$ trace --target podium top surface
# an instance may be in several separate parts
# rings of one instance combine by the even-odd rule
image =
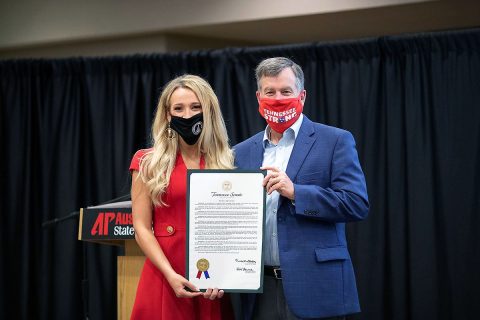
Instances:
[[[132,207],[132,203],[130,199],[129,201],[124,201],[111,203],[87,207],[87,209],[110,208],[130,208]]]

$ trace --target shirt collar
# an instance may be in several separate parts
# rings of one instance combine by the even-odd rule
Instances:
[[[294,136],[293,140],[295,140],[298,135],[301,125],[303,121],[303,113],[302,113],[295,123],[290,126],[284,133],[283,136],[288,136],[292,134],[293,131]],[[270,143],[269,139],[268,139],[271,128],[267,125],[267,126],[264,132],[263,142],[263,146],[265,147]]]

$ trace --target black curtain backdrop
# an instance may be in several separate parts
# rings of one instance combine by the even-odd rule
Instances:
[[[128,166],[134,151],[149,145],[149,130],[161,86],[174,77],[186,73],[200,74],[211,83],[219,97],[232,145],[263,129],[265,124],[258,113],[255,92],[254,68],[261,59],[274,56],[289,56],[305,68],[307,100],[304,112],[313,120],[349,130],[354,134],[367,181],[371,206],[370,217],[365,221],[348,225],[349,245],[355,267],[363,312],[348,319],[477,319],[480,293],[480,243],[478,235],[480,224],[480,33],[479,29],[379,38],[354,41],[236,49],[122,57],[0,61],[0,132],[1,136],[0,233],[0,319],[79,319],[83,318],[82,279],[85,272],[88,276],[88,308],[91,319],[116,319],[116,258],[121,249],[77,242],[78,219],[68,220],[49,229],[41,229],[42,222],[64,216],[78,208],[99,203],[128,193],[130,184]]]

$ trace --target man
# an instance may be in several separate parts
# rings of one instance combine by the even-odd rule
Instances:
[[[362,220],[367,216],[369,208],[365,179],[360,166],[353,136],[347,131],[312,122],[302,112],[306,97],[303,70],[288,58],[278,57],[264,60],[257,66],[256,73],[258,89],[256,93],[260,113],[266,120],[268,125],[265,130],[235,146],[235,164],[240,169],[260,169],[269,170],[263,182],[267,192],[265,241],[264,246],[265,273],[263,294],[246,294],[241,296],[243,317],[247,319],[288,319],[311,318],[344,319],[345,315],[360,312],[354,273],[347,246],[345,234],[345,222]]]

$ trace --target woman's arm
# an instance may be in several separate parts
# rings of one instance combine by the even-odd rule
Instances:
[[[184,297],[189,298],[202,295],[202,292],[189,292],[184,288],[187,287],[193,291],[199,291],[194,285],[182,276],[175,272],[156,239],[152,231],[152,204],[146,187],[142,179],[138,178],[138,171],[133,171],[132,178],[132,186],[131,190],[133,223],[135,231],[135,237],[138,244],[146,256],[163,274],[174,291],[177,297]]]

